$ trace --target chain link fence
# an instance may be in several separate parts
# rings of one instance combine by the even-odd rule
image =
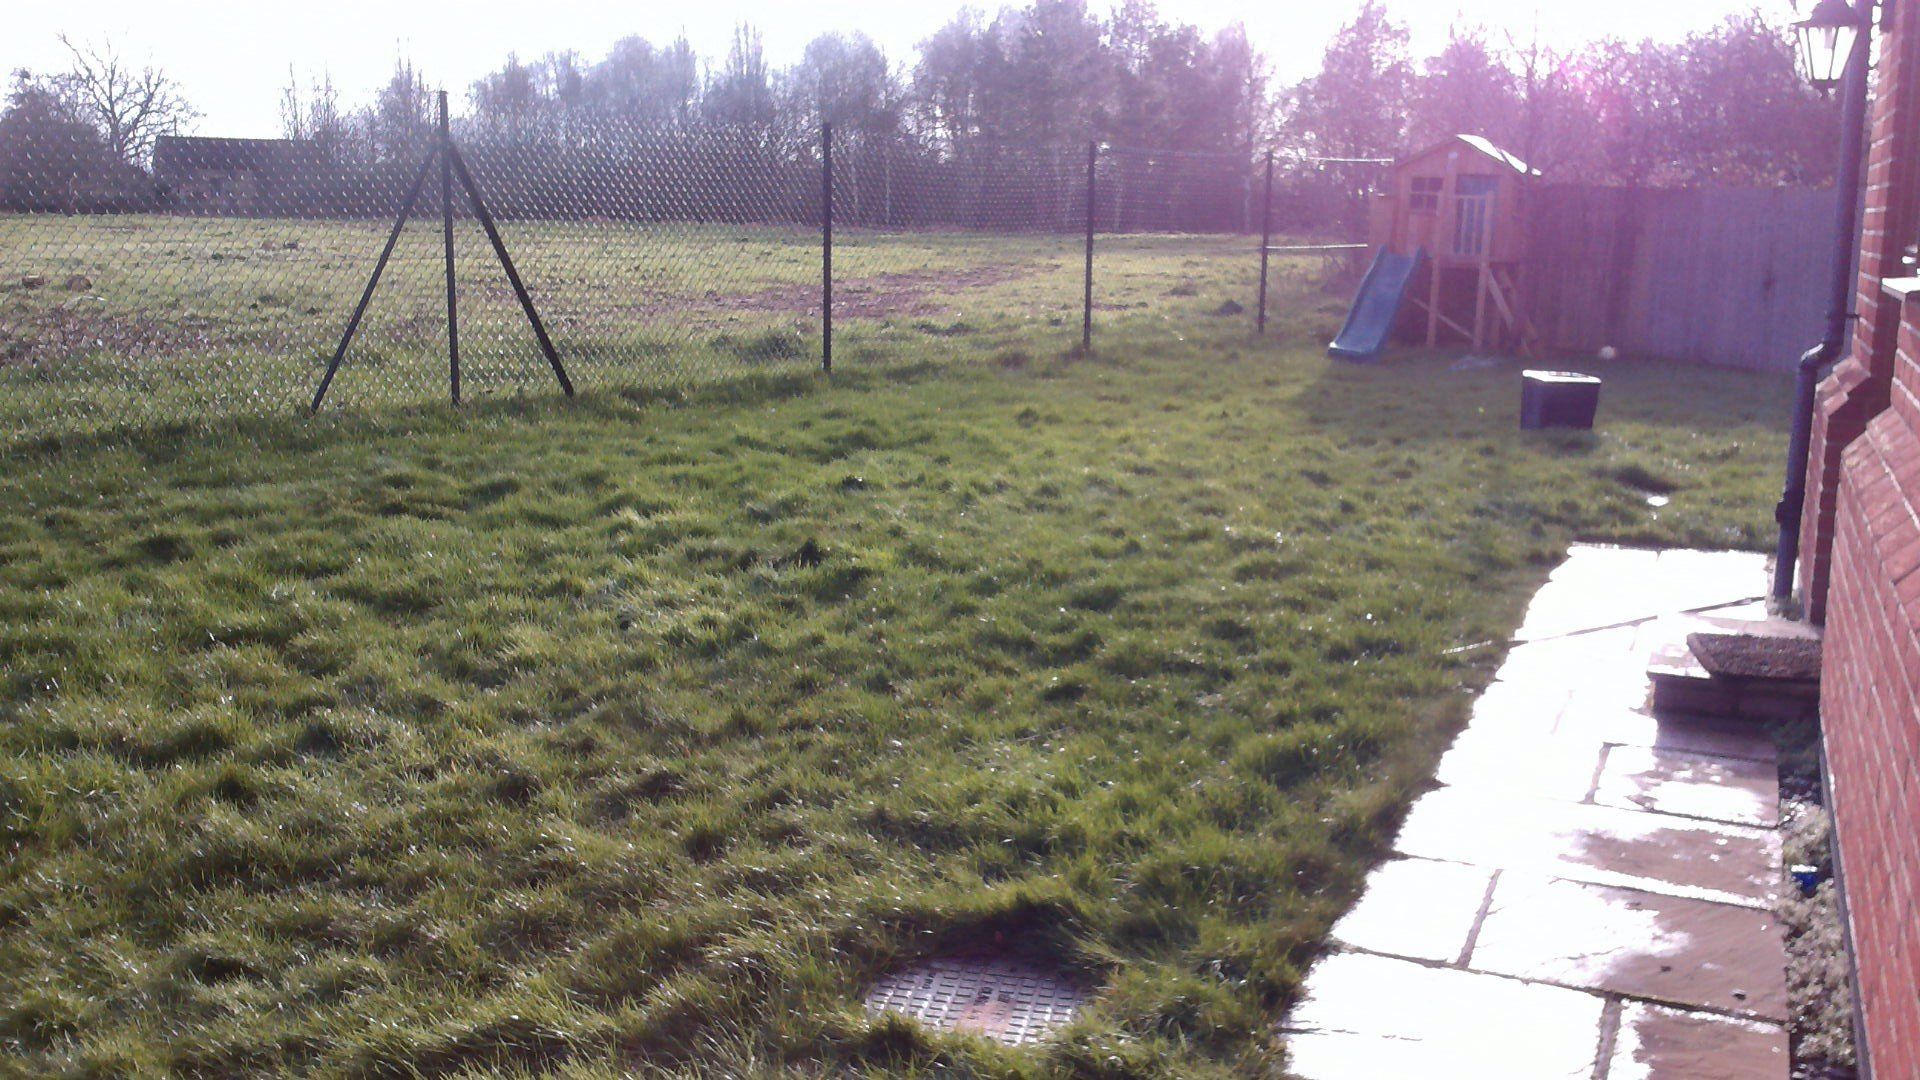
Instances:
[[[1196,260],[1233,259],[1238,308],[1253,302],[1264,200],[1257,158],[1112,148],[971,145],[956,153],[835,133],[799,146],[732,131],[666,135],[600,126],[530,132],[464,131],[456,124],[445,136],[368,161],[341,161],[313,144],[284,140],[163,138],[148,170],[95,161],[56,139],[0,151],[0,422],[12,436],[272,413],[298,416],[326,383],[323,409],[346,409],[443,401],[453,390],[448,261],[452,254],[459,393],[464,399],[580,391],[658,390],[751,373],[839,365],[921,362],[1066,349],[1106,318],[1174,319]],[[508,267],[519,277],[538,320],[530,320]],[[376,288],[367,282],[386,246]]]

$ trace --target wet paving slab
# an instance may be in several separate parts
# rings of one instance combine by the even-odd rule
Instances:
[[[1772,904],[1779,889],[1780,839],[1776,831],[1591,804],[1450,787],[1431,792],[1415,803],[1394,847],[1399,854],[1731,903],[1762,907]]]
[[[1782,882],[1776,750],[1757,723],[1657,714],[1650,706],[1649,660],[1667,643],[1705,627],[1764,617],[1765,561],[1753,555],[1577,546],[1534,599],[1505,661],[1436,771],[1437,789],[1416,800],[1394,845],[1394,857],[1373,872],[1362,899],[1332,932],[1337,951],[1310,972],[1304,999],[1283,1028],[1292,1072],[1306,1078],[1410,1076],[1780,1079],[1787,1074],[1783,933],[1769,912]],[[1539,1020],[1524,1044],[1512,1046],[1517,1018]]]
[[[1346,1080],[1431,1077],[1494,1077],[1533,1080],[1587,1080],[1593,1073],[1597,1032],[1605,1014],[1603,999],[1577,991],[1359,953],[1343,953],[1329,957],[1316,966],[1303,1001],[1293,1012],[1285,1028],[1289,1073],[1304,1080]]]
[[[1625,1005],[1617,1028],[1605,1080],[1749,1080],[1753,1078],[1786,1076],[1790,1061],[1787,1033],[1777,1025],[1679,1010],[1636,1002]]]
[[[1597,740],[1577,740],[1557,736],[1550,730],[1505,731],[1477,725],[1463,732],[1442,758],[1434,778],[1447,788],[1494,791],[1507,795],[1525,795],[1577,803],[1587,799],[1605,762],[1607,745]]]
[[[1785,957],[1780,928],[1768,911],[1639,891],[1507,874],[1500,878],[1466,964],[1476,970],[1777,1021],[1786,1020]]]
[[[1605,627],[1642,623],[1662,616],[1710,609],[1719,612],[1764,598],[1767,586],[1765,556],[1753,553],[1707,552],[1678,550],[1660,551],[1583,544],[1574,548],[1531,602],[1522,625],[1514,636],[1517,641],[1532,641]]]
[[[1464,956],[1485,908],[1497,871],[1484,867],[1419,859],[1392,859],[1370,874],[1362,900],[1333,928],[1334,941],[1380,954],[1452,964]]]
[[[1770,827],[1779,824],[1778,767],[1770,763],[1669,749],[1623,746],[1610,746],[1601,768],[1594,795],[1595,804],[1647,810],[1726,822]]]
[[[1595,743],[1672,750],[1759,762],[1772,766],[1778,762],[1777,748],[1766,734],[1751,723],[1713,718],[1659,715],[1644,706],[1626,707],[1581,701],[1571,704],[1560,713],[1556,733],[1565,738],[1587,740]]]

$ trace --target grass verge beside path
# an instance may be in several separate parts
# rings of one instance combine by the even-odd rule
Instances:
[[[1610,363],[1598,435],[1521,434],[1513,368],[1447,373],[1437,358],[1346,368],[1299,343],[1253,346],[1226,330],[1113,345],[1098,358],[783,378],[640,402],[609,396],[341,418],[226,435],[41,445],[11,454],[0,487],[0,1045],[19,1072],[396,1075],[458,1071],[605,1073],[1247,1076],[1277,1070],[1269,1027],[1500,650],[1455,647],[1503,638],[1569,540],[1762,547],[1784,438],[1783,380]],[[864,1018],[857,995],[880,972],[948,941],[1013,928],[1105,987],[1095,1010],[1055,1044],[1024,1055]]]

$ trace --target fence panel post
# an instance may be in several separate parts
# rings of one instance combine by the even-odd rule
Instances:
[[[458,335],[457,295],[453,226],[452,163],[447,91],[441,90],[438,94],[439,153],[445,271],[450,399],[455,406],[460,405],[460,365]]]
[[[1257,333],[1264,334],[1267,310],[1269,263],[1269,251],[1271,244],[1271,204],[1274,169],[1274,154],[1270,148],[1265,154],[1263,198],[1261,213],[1261,235],[1260,268],[1257,308]]]
[[[821,128],[822,168],[822,371],[830,374],[832,369],[832,257],[833,233],[833,183],[832,128],[830,122],[823,122]]]
[[[1096,168],[1098,152],[1098,142],[1090,141],[1087,148],[1083,315],[1082,353],[1091,352],[1095,217],[1096,195]]]

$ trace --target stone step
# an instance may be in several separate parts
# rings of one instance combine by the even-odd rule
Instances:
[[[1802,624],[1779,620],[1754,621],[1706,620],[1706,629],[1656,648],[1647,667],[1655,711],[1746,720],[1757,722],[1816,719],[1819,697],[1819,637]]]

